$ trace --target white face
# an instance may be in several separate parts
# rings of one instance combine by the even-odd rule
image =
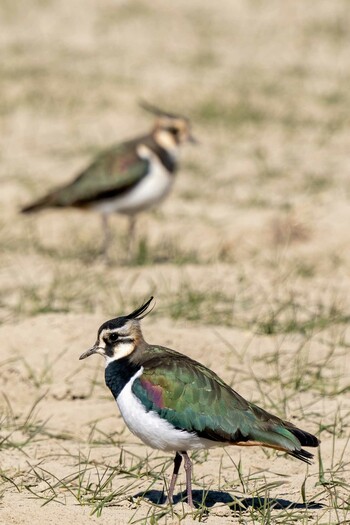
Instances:
[[[98,338],[94,346],[82,354],[79,358],[81,360],[97,353],[103,356],[108,364],[112,361],[118,360],[129,355],[135,351],[138,345],[144,342],[140,326],[140,322],[144,317],[148,308],[153,300],[153,295],[148,301],[127,316],[119,317],[106,322],[99,328],[98,334]]]
[[[138,321],[130,320],[125,323],[122,327],[110,329],[108,328],[104,328],[99,335],[98,340],[95,345],[96,349],[94,353],[98,353],[104,357],[106,361],[106,366],[111,362],[120,359],[129,355],[134,351],[136,343],[136,337],[139,327]]]
[[[180,118],[169,118],[163,117],[159,119],[158,124],[156,128],[156,139],[158,143],[162,146],[167,149],[171,149],[173,147],[188,141],[193,141],[193,138],[191,136],[191,131],[189,122],[184,119]]]
[[[163,148],[165,149],[175,157],[177,157],[179,152],[179,145],[176,141],[173,135],[168,132],[168,131],[161,129],[155,133],[157,143]]]

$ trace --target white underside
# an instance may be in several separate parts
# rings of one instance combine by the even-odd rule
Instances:
[[[204,449],[222,445],[219,443],[201,438],[192,433],[175,429],[172,425],[162,418],[155,412],[151,411],[147,412],[142,404],[139,400],[132,392],[132,385],[136,378],[142,376],[143,368],[141,368],[130,380],[119,395],[117,399],[117,403],[124,420],[130,431],[143,441],[147,445],[153,448],[165,451],[183,451],[197,449]]]
[[[132,215],[155,205],[165,198],[173,185],[174,176],[165,169],[156,155],[148,153],[147,157],[150,161],[150,172],[136,184],[134,188],[128,191],[124,194],[95,204],[93,208],[103,214],[118,213]]]

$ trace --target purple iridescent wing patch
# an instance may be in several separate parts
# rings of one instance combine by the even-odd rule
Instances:
[[[165,406],[163,396],[163,391],[162,387],[158,385],[154,385],[153,383],[148,380],[144,378],[140,378],[140,382],[142,386],[146,391],[147,392],[147,396],[157,408],[165,408]]]

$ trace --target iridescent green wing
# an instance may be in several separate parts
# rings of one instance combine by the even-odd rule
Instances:
[[[96,160],[85,170],[70,184],[57,190],[51,194],[50,204],[56,206],[83,205],[95,200],[110,198],[120,195],[131,188],[136,184],[147,174],[149,167],[149,163],[147,159],[140,158],[137,154],[135,142],[127,142],[107,150],[98,156]]]
[[[168,357],[156,358],[144,367],[143,374],[133,383],[132,391],[149,411],[153,411],[179,429],[194,432],[201,437],[220,442],[256,442],[292,451],[300,448],[300,443],[290,431],[284,426],[284,422],[245,400],[221,380],[215,373],[198,363],[178,354],[174,354]]]

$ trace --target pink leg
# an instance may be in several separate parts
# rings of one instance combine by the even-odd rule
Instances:
[[[129,229],[128,233],[127,252],[127,261],[131,261],[132,257],[132,253],[134,245],[135,229],[136,222],[136,218],[134,215],[130,215],[132,216],[129,216]]]
[[[194,508],[193,500],[192,495],[192,464],[190,460],[186,451],[182,451],[181,455],[184,459],[184,467],[186,474],[186,481],[187,501],[188,503],[191,508]]]

